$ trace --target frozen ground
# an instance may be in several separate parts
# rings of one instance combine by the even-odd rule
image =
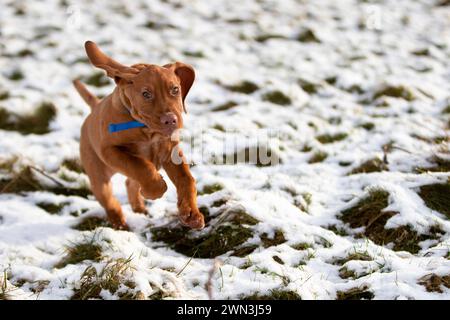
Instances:
[[[234,299],[248,297],[320,299],[353,298],[394,299],[450,299],[450,221],[449,204],[450,8],[447,1],[250,1],[105,1],[60,1],[2,1],[0,7],[0,127],[0,150],[3,192],[0,196],[0,298],[39,299],[99,298]],[[176,195],[173,186],[163,198],[148,204],[149,216],[134,214],[127,203],[123,177],[115,177],[114,188],[123,205],[132,232],[116,231],[103,224],[104,212],[94,199],[58,192],[29,181],[31,175],[48,187],[52,183],[34,168],[17,178],[23,167],[33,166],[62,183],[82,190],[87,178],[63,161],[78,158],[79,129],[89,110],[72,88],[71,79],[81,77],[85,80],[98,72],[86,62],[82,43],[88,39],[96,41],[107,52],[123,63],[184,61],[194,66],[198,77],[188,97],[185,127],[195,137],[203,136],[204,149],[221,152],[225,135],[253,136],[276,132],[269,146],[282,163],[266,167],[252,164],[215,165],[194,151],[190,156],[200,192],[198,205],[213,218],[203,233],[181,232],[176,220]],[[36,122],[26,122],[21,129],[15,124],[46,101],[57,108],[47,134],[25,132]],[[114,84],[100,81],[89,87],[99,95],[109,94]],[[377,196],[387,203],[362,205],[361,200]],[[440,193],[427,193],[423,186],[440,184]],[[74,227],[88,218],[95,222],[87,227]],[[373,214],[363,222],[357,221],[363,214]],[[87,256],[67,261],[75,253]],[[358,212],[349,219],[351,210]]]

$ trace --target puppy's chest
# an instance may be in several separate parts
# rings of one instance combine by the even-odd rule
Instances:
[[[144,142],[138,142],[133,144],[128,147],[130,152],[139,157],[149,160],[159,169],[163,163],[170,160],[172,150],[175,143],[171,142],[166,139],[156,137]]]

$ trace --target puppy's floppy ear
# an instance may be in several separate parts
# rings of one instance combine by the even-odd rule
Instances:
[[[184,111],[187,113],[185,105],[185,99],[194,81],[195,77],[195,72],[192,66],[185,64],[181,62],[175,62],[175,63],[164,65],[164,67],[172,70],[177,76],[180,80],[181,91]]]
[[[121,64],[104,54],[94,42],[90,41],[85,41],[85,49],[88,57],[90,61],[93,65],[106,71],[107,75],[112,78],[115,79],[116,83],[122,78],[127,80],[135,76],[139,71],[138,69],[126,66]]]

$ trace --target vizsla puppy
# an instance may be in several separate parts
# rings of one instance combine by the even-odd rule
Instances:
[[[181,223],[191,228],[200,229],[204,227],[204,218],[197,208],[195,182],[178,146],[178,140],[171,137],[175,130],[183,127],[182,112],[186,110],[184,101],[194,81],[195,73],[191,66],[178,62],[161,66],[146,64],[136,64],[129,67],[121,64],[104,54],[94,42],[86,41],[85,47],[88,58],[93,65],[106,71],[107,75],[115,80],[116,86],[113,92],[101,100],[89,92],[81,82],[75,80],[74,85],[81,96],[93,111],[86,119],[81,130],[80,150],[82,164],[90,180],[92,191],[96,198],[105,209],[109,219],[115,228],[128,229],[119,201],[112,194],[111,178],[116,172],[127,176],[126,185],[129,202],[134,212],[146,213],[144,198],[153,200],[161,197],[167,189],[167,185],[158,171],[162,166],[177,188],[179,216]],[[173,155],[184,161],[172,161]]]

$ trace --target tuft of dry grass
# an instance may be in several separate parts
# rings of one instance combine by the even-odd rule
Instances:
[[[360,286],[362,287],[358,287],[352,288],[346,291],[338,291],[337,294],[337,300],[369,300],[373,299],[374,295],[371,291],[368,290],[368,286]]]
[[[275,230],[273,237],[269,237],[267,233],[263,233],[260,237],[261,240],[264,247],[265,248],[278,245],[286,242],[287,241],[284,236],[284,233],[280,230],[276,229],[278,230]]]
[[[86,260],[89,260],[97,262],[101,260],[103,256],[101,246],[95,243],[95,236],[91,240],[73,243],[65,248],[66,256],[59,262],[54,267],[59,269],[64,267],[70,264],[76,264]]]
[[[335,263],[339,265],[342,265],[346,263],[347,262],[355,260],[360,261],[372,261],[373,259],[368,253],[364,252],[360,252],[354,251],[356,252],[351,253],[344,258],[336,260]]]
[[[0,300],[10,300],[11,296],[11,291],[15,290],[15,288],[10,286],[10,285],[8,282],[8,274],[6,270],[4,270],[2,275],[0,278]]]
[[[13,172],[14,168],[14,166],[17,162],[19,159],[19,157],[17,156],[12,156],[8,158],[6,158],[1,160],[0,165],[0,171],[4,172],[5,173],[9,173]]]
[[[446,288],[450,289],[450,274],[445,276],[439,276],[435,274],[429,274],[419,279],[419,284],[425,286],[425,287],[428,292],[432,292],[443,293],[442,286],[446,287]]]
[[[86,268],[81,276],[79,288],[76,288],[74,294],[71,298],[73,300],[78,300],[99,299],[101,298],[100,294],[102,290],[106,290],[113,294],[117,294],[122,299],[127,300],[136,298],[137,294],[130,292],[130,289],[134,289],[135,285],[132,281],[127,280],[126,274],[132,270],[131,263],[131,257],[127,259],[118,259],[107,263],[99,273],[93,265]]]

